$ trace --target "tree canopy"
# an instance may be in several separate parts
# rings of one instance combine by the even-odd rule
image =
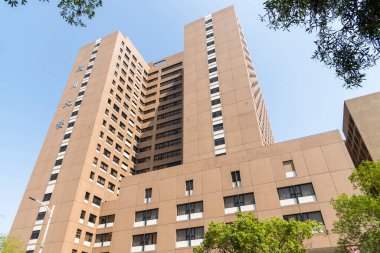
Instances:
[[[365,78],[363,71],[375,65],[380,56],[380,0],[315,0],[268,0],[264,2],[265,14],[261,16],[261,20],[268,23],[269,28],[276,30],[280,29],[284,30],[288,30],[292,27],[303,27],[307,33],[317,32],[317,38],[314,42],[317,47],[312,57],[313,59],[317,59],[326,64],[330,68],[334,68],[337,76],[345,81],[343,86],[347,88],[361,87],[361,83]]]
[[[320,231],[322,228],[322,224],[312,221],[301,222],[293,219],[287,221],[281,218],[273,218],[266,220],[258,220],[252,213],[237,213],[238,218],[231,224],[212,222],[209,227],[201,246],[194,248],[193,253],[207,253],[211,252],[232,253],[297,253],[306,252],[303,245],[303,240],[313,237],[313,231]]]
[[[68,0],[60,0],[57,6],[60,10],[60,14],[65,21],[71,25],[85,27],[86,25],[83,20],[85,18],[92,19],[95,14],[95,9],[103,5],[102,0],[74,0],[76,1]],[[4,0],[12,7],[16,7],[20,4],[25,5],[29,2],[26,0]],[[41,2],[49,2],[49,0],[38,0]]]
[[[4,235],[0,235],[0,253],[25,253],[25,250],[22,249],[21,243],[17,240],[13,238]]]
[[[355,187],[361,190],[362,195],[354,195],[350,197],[345,194],[340,195],[336,199],[332,200],[332,204],[337,213],[338,220],[334,222],[334,227],[332,231],[340,235],[338,242],[339,248],[339,252],[346,252],[347,248],[358,245],[361,252],[372,253],[376,253],[380,252],[380,161],[376,162],[364,161],[354,171],[349,178]]]

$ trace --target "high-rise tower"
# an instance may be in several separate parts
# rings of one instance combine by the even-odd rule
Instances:
[[[275,144],[262,94],[240,25],[233,7],[229,7],[184,26],[184,51],[153,63],[146,63],[128,38],[118,31],[81,48],[76,59],[26,190],[10,234],[25,243],[28,252],[73,252],[138,252],[154,250],[158,252],[191,252],[191,247],[200,244],[210,221],[233,221],[238,210],[254,212],[260,219],[279,215],[285,218],[312,219],[324,222],[329,230],[334,215],[329,200],[341,192],[353,192],[347,178],[353,166],[343,141],[337,131]],[[309,242],[308,248],[332,248],[336,243],[336,236],[318,236]],[[50,221],[48,209],[27,197],[35,198],[54,211]]]

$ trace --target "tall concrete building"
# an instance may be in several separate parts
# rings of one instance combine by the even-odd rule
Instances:
[[[354,166],[338,130],[275,144],[265,104],[239,21],[232,6],[185,25],[184,34],[184,51],[153,63],[146,62],[129,39],[119,32],[111,34],[81,48],[76,59],[29,182],[11,230],[11,235],[22,240],[28,252],[83,252],[106,253],[155,251],[160,252],[192,252],[192,247],[200,244],[210,221],[232,222],[236,211],[254,212],[261,220],[275,216],[300,220],[312,219],[324,222],[327,229],[331,229],[335,215],[329,201],[338,194],[354,192],[347,178]],[[316,235],[304,245],[312,251],[329,252],[336,244],[336,234]],[[28,197],[42,201],[41,205]]]
[[[380,159],[380,116],[380,92],[352,99],[345,101],[344,110],[343,131],[346,137],[346,144],[356,167],[362,160],[369,160],[376,161]]]

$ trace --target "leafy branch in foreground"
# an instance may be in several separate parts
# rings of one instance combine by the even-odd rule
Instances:
[[[66,22],[71,25],[85,27],[85,23],[83,22],[83,18],[92,19],[95,14],[95,9],[102,6],[102,0],[60,0],[57,7],[60,9],[60,14]],[[27,0],[4,0],[12,7],[16,7],[20,4],[25,6],[27,4]],[[49,0],[38,0],[41,2],[49,2]]]
[[[317,40],[314,41],[317,47],[312,57],[313,59],[317,59],[326,64],[330,68],[334,68],[337,76],[345,81],[344,86],[347,88],[361,87],[361,84],[365,77],[363,70],[373,67],[380,56],[380,0],[304,0],[268,0],[264,2],[265,14],[261,16],[261,21],[267,22],[270,29],[279,30],[277,29],[288,30],[292,27],[303,27],[307,33],[317,32]]]
[[[231,253],[250,253],[254,252],[261,253],[301,253],[306,252],[303,245],[303,241],[312,237],[315,231],[323,231],[323,224],[311,220],[303,222],[297,221],[293,219],[287,221],[282,218],[273,218],[266,220],[258,220],[252,213],[237,213],[238,219],[231,224],[219,223],[212,222],[209,227],[202,244],[193,250],[194,253],[208,253],[212,252]]]

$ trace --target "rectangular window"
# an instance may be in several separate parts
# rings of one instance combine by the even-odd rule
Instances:
[[[322,215],[320,211],[315,211],[317,212],[300,213],[288,215],[284,215],[283,218],[288,221],[291,219],[295,219],[297,221],[303,221],[312,220],[323,223],[324,225],[324,221]]]
[[[112,191],[112,193],[115,189],[115,185],[113,183],[109,182],[108,185],[108,190]]]
[[[146,233],[148,234],[133,235],[133,240],[132,247],[139,247],[143,246],[142,251],[144,251],[144,247],[147,245],[155,245],[157,242],[157,233]]]
[[[30,240],[38,239],[40,232],[40,230],[33,230],[31,235]]]
[[[42,202],[49,201],[51,199],[52,193],[48,193],[44,194],[44,196]]]
[[[193,180],[188,180],[185,182],[186,190],[186,195],[189,196],[193,194]]]
[[[152,195],[152,188],[148,188],[146,189],[145,190],[145,203],[149,203],[151,201]]]
[[[66,151],[67,147],[67,145],[63,146],[61,146],[59,150],[59,153]]]
[[[211,105],[213,106],[221,103],[221,102],[220,98],[212,100],[211,101]]]
[[[207,35],[206,34],[206,39],[213,37],[215,35],[212,33]]]
[[[90,213],[89,217],[88,222],[93,223],[94,223],[95,225],[96,221],[97,216],[93,214]]]
[[[315,194],[313,187],[311,183],[306,184],[298,185],[297,185],[280,188],[278,188],[278,192],[279,198],[280,200],[295,199],[296,199],[309,196],[314,196]]]
[[[206,31],[212,30],[213,28],[213,26],[210,26],[206,28]]]
[[[214,41],[211,41],[207,43],[207,47],[208,47],[212,45],[214,45]]]
[[[97,181],[97,183],[103,186],[104,186],[106,180],[102,177],[100,176],[98,176]]]
[[[81,229],[77,229],[75,238],[80,239],[82,230]]]
[[[217,76],[215,77],[209,79],[210,84],[218,81],[218,77]]]
[[[223,123],[218,123],[220,124],[213,125],[213,130],[214,132],[218,131],[223,130]]]
[[[39,212],[37,216],[36,221],[43,220],[44,220],[46,213],[47,212]]]
[[[102,199],[94,195],[93,198],[93,203],[98,206],[102,205],[101,204],[101,201]]]
[[[99,224],[103,224],[106,225],[112,223],[114,223],[115,217],[115,216],[113,213],[112,215],[108,215],[99,217]]]
[[[89,200],[90,194],[91,193],[87,192],[85,194],[85,198],[84,198],[87,202]]]
[[[196,213],[202,213],[203,211],[203,201],[198,201],[200,202],[194,202],[183,204],[177,205],[177,216],[188,215]]]
[[[139,222],[144,221],[146,226],[146,222],[149,220],[154,220],[158,219],[158,209],[148,209],[150,210],[139,211],[135,213],[135,222]]]
[[[251,205],[255,204],[254,194],[252,193],[248,193],[246,194],[241,194],[232,196],[224,197],[224,203],[225,209],[230,208],[237,207],[241,210],[240,208],[243,206]]]
[[[82,210],[80,215],[80,219],[84,220],[85,219],[86,211]]]
[[[294,165],[292,160],[287,160],[289,161],[284,161],[283,164],[284,169],[286,177],[288,178],[295,177],[296,175],[296,173]]]
[[[212,115],[213,118],[221,117],[222,115],[222,111],[215,111],[217,112],[213,112]]]
[[[57,179],[58,175],[58,173],[53,173],[55,174],[51,174],[49,181],[53,181]]]
[[[232,171],[231,174],[232,179],[232,183],[233,187],[239,187],[241,186],[241,182],[240,171]]]
[[[88,232],[86,232],[85,237],[85,239],[84,240],[88,242],[92,242],[92,240],[93,234]]]
[[[109,233],[97,234],[95,239],[95,243],[100,243],[100,246],[106,246],[102,244],[105,242],[110,242],[112,239],[112,232]]]
[[[65,140],[70,138],[71,134],[72,133],[67,133],[69,134],[65,134],[63,139]]]
[[[73,121],[68,124],[68,128],[73,127],[75,125],[75,121]]]
[[[217,87],[210,90],[211,95],[212,94],[218,93],[219,91],[219,87]]]
[[[215,146],[224,145],[225,143],[225,141],[224,136],[223,138],[215,139],[214,142]]]
[[[72,111],[71,117],[78,115],[78,110],[73,112]]]
[[[193,228],[182,229],[176,230],[176,240],[177,242],[188,241],[190,242],[190,244],[186,246],[192,246],[190,241],[195,240],[203,239],[204,237],[204,227],[195,227]]]

